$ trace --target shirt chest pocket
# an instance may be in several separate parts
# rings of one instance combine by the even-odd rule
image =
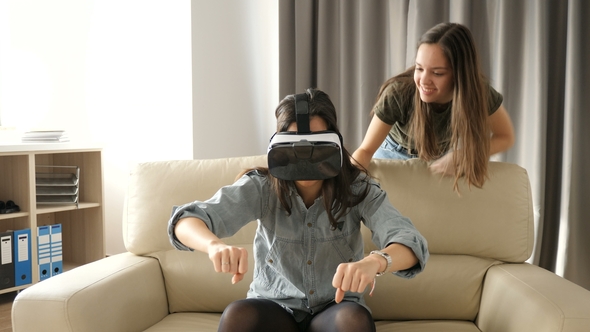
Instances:
[[[324,271],[326,273],[334,274],[339,264],[354,262],[363,258],[362,250],[355,250],[351,245],[348,238],[344,237],[339,237],[318,243],[317,247],[317,251],[314,255],[316,259],[316,269]]]
[[[319,260],[325,261],[326,265],[335,264],[334,269],[341,263],[348,263],[357,261],[363,258],[363,241],[360,232],[359,226],[351,223],[346,223],[342,222],[337,229],[326,231],[317,241],[317,251],[315,256]]]

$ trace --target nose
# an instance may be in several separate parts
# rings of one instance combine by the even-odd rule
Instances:
[[[432,82],[430,73],[425,72],[424,71],[420,77],[420,82],[423,83],[427,84]]]

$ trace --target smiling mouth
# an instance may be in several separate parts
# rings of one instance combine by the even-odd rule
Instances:
[[[427,94],[432,93],[436,91],[436,89],[432,88],[433,89],[426,88],[422,86],[420,88],[423,92]]]

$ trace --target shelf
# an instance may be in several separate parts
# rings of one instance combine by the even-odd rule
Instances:
[[[100,151],[102,147],[98,144],[90,143],[62,142],[60,143],[36,143],[0,144],[0,153],[20,154],[35,153],[43,153],[47,152],[52,153],[56,151],[63,152],[67,152],[71,151],[75,152],[82,151]]]
[[[28,212],[20,211],[20,212],[5,214],[0,214],[0,220],[17,218],[21,217],[25,217],[29,216],[29,214]]]
[[[43,214],[59,212],[86,209],[98,207],[102,206],[98,203],[80,202],[77,207],[74,205],[42,205],[37,206],[37,214]]]

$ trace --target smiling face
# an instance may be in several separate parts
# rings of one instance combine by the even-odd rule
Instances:
[[[453,72],[449,62],[442,49],[438,44],[433,44],[423,43],[418,49],[416,57],[416,64],[414,74],[414,79],[416,86],[419,91],[421,100],[427,103],[445,104],[451,101],[453,97]]]

